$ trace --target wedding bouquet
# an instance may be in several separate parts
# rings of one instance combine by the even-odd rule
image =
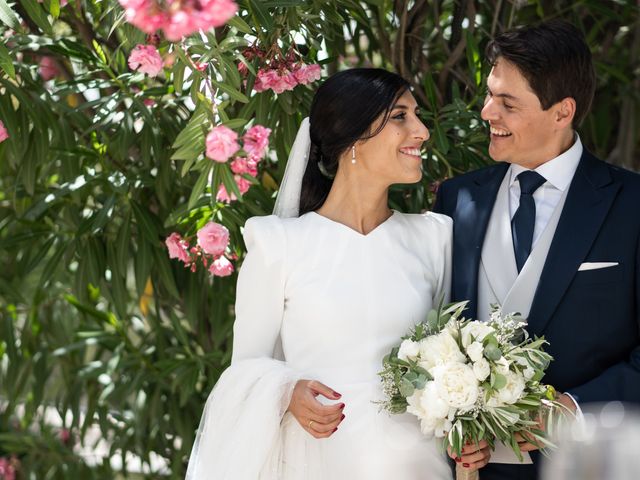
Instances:
[[[544,338],[530,339],[525,329],[523,318],[516,314],[503,315],[499,307],[494,306],[488,323],[465,319],[462,315],[467,301],[443,306],[429,312],[426,321],[415,326],[383,360],[384,369],[380,374],[386,399],[382,404],[384,409],[392,413],[408,412],[419,418],[423,434],[443,438],[443,447],[450,446],[459,458],[465,443],[477,443],[484,439],[493,448],[497,440],[509,446],[521,460],[522,456],[515,433],[525,434],[540,447],[550,447],[550,443],[539,426],[539,418],[544,414],[547,427],[553,422],[554,389],[539,382],[553,357],[543,351]]]

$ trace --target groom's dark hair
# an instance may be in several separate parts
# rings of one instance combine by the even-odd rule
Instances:
[[[571,97],[576,101],[576,110],[572,127],[577,128],[586,116],[591,106],[596,86],[596,78],[590,50],[579,30],[569,23],[559,20],[553,20],[533,26],[526,26],[502,33],[487,45],[486,56],[492,66],[501,57],[516,66],[540,101],[542,108],[546,110],[564,98]]]

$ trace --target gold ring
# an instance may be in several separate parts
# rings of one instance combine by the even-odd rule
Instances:
[[[314,423],[313,419],[312,421],[311,419],[308,424],[308,428],[311,429],[312,427],[312,423]]]

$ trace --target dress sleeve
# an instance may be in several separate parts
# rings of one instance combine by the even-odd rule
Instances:
[[[432,213],[430,215],[436,220],[438,229],[438,240],[441,247],[440,252],[437,286],[433,300],[433,306],[439,305],[440,300],[447,304],[450,300],[451,286],[452,255],[453,229],[453,222],[451,218],[445,215]]]
[[[285,259],[285,233],[281,219],[275,216],[255,217],[248,220],[245,226],[244,235],[247,253],[239,273],[236,295],[234,333],[232,363],[246,359],[264,357],[273,357],[276,343],[279,337],[284,308]]]

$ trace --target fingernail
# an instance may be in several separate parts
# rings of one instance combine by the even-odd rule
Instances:
[[[343,413],[341,416],[341,422],[345,417],[345,416]]]
[[[458,464],[459,463],[461,462],[461,459],[456,457],[455,460]]]
[[[339,406],[340,409],[342,409],[346,406],[345,405],[344,403],[340,403]]]
[[[463,463],[463,467],[468,468],[470,465],[467,463]]]
[[[342,396],[341,394],[335,391],[333,391],[334,396],[335,396],[339,398]]]
[[[335,427],[332,432],[333,433],[335,433],[338,429],[338,427]]]

